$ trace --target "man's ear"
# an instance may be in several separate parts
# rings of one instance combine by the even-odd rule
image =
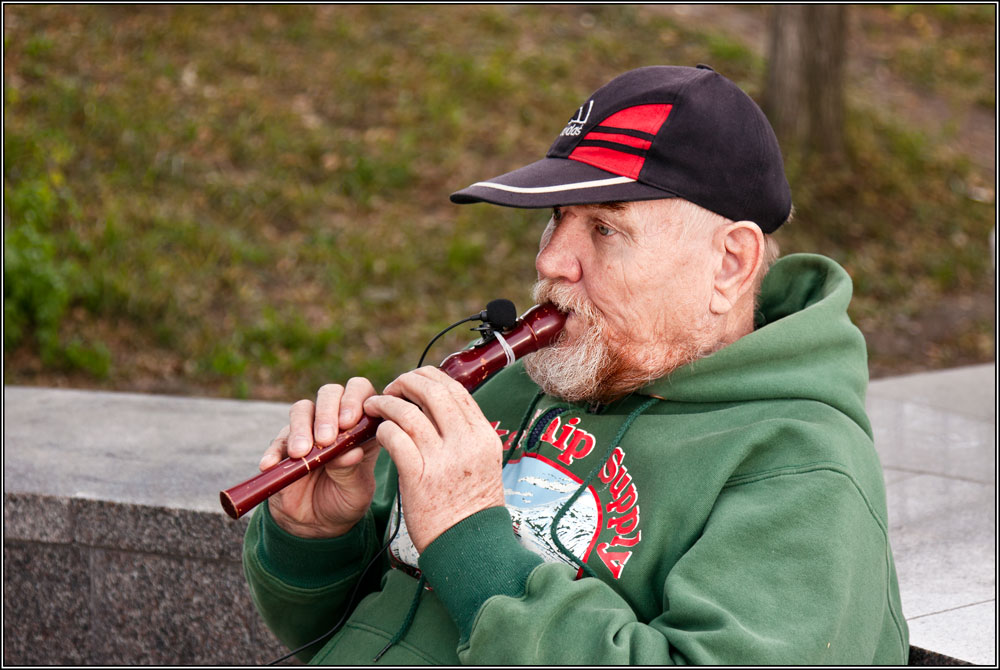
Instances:
[[[715,273],[710,309],[712,313],[722,315],[734,309],[747,294],[752,292],[755,277],[763,261],[764,247],[763,233],[757,225],[750,221],[738,221],[721,227],[716,234],[714,246],[720,255],[720,262]]]

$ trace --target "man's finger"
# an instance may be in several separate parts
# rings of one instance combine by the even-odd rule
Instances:
[[[458,384],[442,373],[443,379],[422,374],[423,368],[401,375],[386,388],[386,393],[391,397],[402,397],[419,406],[438,432],[443,434],[445,426],[450,425],[463,416],[463,412],[456,406],[455,398],[443,381]]]
[[[363,412],[363,404],[366,399],[376,394],[375,388],[367,378],[359,377],[353,377],[348,380],[340,405],[339,420],[341,430],[352,427],[361,419]]]
[[[364,449],[360,446],[356,446],[339,455],[324,465],[329,475],[336,471],[355,467],[363,461],[366,455]]]
[[[289,427],[287,424],[272,441],[269,446],[265,451],[259,463],[259,469],[262,471],[269,469],[282,460],[285,456],[287,445],[287,438],[289,434]]]
[[[293,404],[289,412],[290,424],[290,431],[288,441],[288,456],[296,458],[302,458],[309,452],[313,445],[314,403],[310,400],[304,399]]]
[[[402,478],[418,480],[423,473],[423,457],[420,450],[409,434],[393,421],[385,420],[377,427],[376,436],[379,444],[387,450]]]
[[[313,435],[316,443],[322,446],[328,446],[333,443],[339,430],[339,416],[344,387],[338,384],[328,384],[321,386],[317,393],[313,431]]]
[[[370,398],[364,403],[365,413],[393,422],[408,435],[421,449],[436,446],[440,443],[441,439],[437,429],[428,417],[413,403],[395,396],[377,395]]]
[[[448,393],[465,419],[467,423],[471,424],[481,421],[486,421],[481,409],[467,389],[462,384],[450,377],[438,368],[426,366],[412,372],[415,374],[426,378],[435,384],[439,384],[444,391]]]

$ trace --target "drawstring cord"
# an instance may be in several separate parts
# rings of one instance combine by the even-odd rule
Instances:
[[[409,610],[400,627],[390,640],[378,653],[373,659],[373,663],[377,662],[389,649],[400,641],[407,633],[414,619],[417,608],[426,583],[426,577],[421,573]],[[506,465],[514,451],[529,421],[534,409],[544,393],[539,391],[529,405],[521,420],[518,430],[512,443],[512,447],[504,457],[502,467]],[[397,506],[399,503],[399,496],[397,492]]]
[[[413,621],[426,582],[425,576],[422,573],[418,581],[416,592],[415,592],[409,609],[400,628],[390,640],[374,658],[373,663],[378,661],[387,651],[404,637]]]
[[[603,458],[599,460],[594,468],[588,475],[566,503],[562,505],[554,517],[550,529],[551,538],[560,551],[569,558],[586,574],[591,577],[597,577],[592,568],[567,549],[558,536],[557,529],[559,524],[566,512],[575,502],[605,464],[634,421],[651,406],[660,400],[656,398],[651,398],[632,411],[623,423],[615,437],[610,444]]]
[[[558,537],[557,528],[565,513],[575,502],[597,474],[617,447],[632,424],[640,415],[660,399],[650,398],[629,414],[609,446],[605,454],[565,504],[561,506],[553,520],[550,531],[551,536],[558,549],[578,566],[583,572],[592,577],[596,576],[593,570],[567,548]],[[410,607],[401,626],[390,640],[373,659],[373,663],[378,661],[386,652],[406,635],[414,619],[427,578],[421,573]],[[529,452],[540,440],[541,434],[551,419],[569,408],[554,407],[544,413],[536,422],[523,451]],[[508,463],[529,423],[531,415],[544,393],[539,391],[525,412],[511,446],[503,461],[504,466]]]
[[[511,447],[505,455],[502,463],[502,467],[506,466],[515,451],[523,433],[529,423],[531,415],[540,400],[544,395],[543,391],[539,390],[525,412],[523,416],[514,438],[511,443]]]
[[[533,452],[537,452],[540,446],[541,436],[553,419],[569,409],[565,407],[553,407],[540,416],[526,442],[521,455]]]

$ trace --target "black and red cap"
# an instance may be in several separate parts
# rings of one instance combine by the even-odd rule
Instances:
[[[483,202],[515,207],[532,208],[680,197],[732,220],[752,220],[766,233],[772,232],[788,219],[791,209],[791,198],[778,142],[766,117],[754,101],[735,84],[705,65],[696,67],[650,66],[626,72],[596,91],[575,113],[548,151],[544,159],[489,180],[476,183],[451,195],[451,201],[460,204]]]

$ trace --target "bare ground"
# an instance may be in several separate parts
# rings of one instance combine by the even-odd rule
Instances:
[[[991,203],[995,202],[996,114],[974,105],[961,106],[893,76],[883,62],[889,45],[869,40],[870,30],[861,21],[877,20],[877,14],[865,14],[863,18],[854,13],[850,30],[849,93],[852,103],[870,104],[893,109],[906,123],[931,135],[947,133],[955,152],[967,156],[977,168],[978,177],[970,186],[970,196]],[[986,362],[995,360],[995,326],[992,337],[983,335],[982,323],[995,324],[996,306],[995,282],[991,281],[975,293],[944,297],[926,306],[915,315],[893,317],[893,321],[864,329],[873,360],[871,375],[876,377]],[[647,5],[643,11],[659,12],[690,28],[720,30],[763,56],[767,41],[767,6],[700,4],[696,5]],[[192,395],[226,395],[223,383],[217,388],[198,385],[186,373],[184,360],[160,353],[136,368],[127,380],[116,380],[114,390]],[[4,352],[8,383],[84,388],[110,388],[108,383],[95,380],[85,373],[49,371],[27,346]],[[255,396],[284,400],[285,390],[278,384],[272,389],[255,388]],[[104,333],[106,342],[115,342],[115,333]],[[897,39],[913,39],[913,35],[899,35]],[[964,340],[961,346],[954,346],[955,340]]]
[[[995,204],[996,162],[996,115],[978,105],[962,105],[894,76],[884,64],[884,59],[894,45],[890,42],[920,39],[917,35],[897,32],[889,38],[872,23],[885,20],[878,12],[850,13],[848,56],[848,96],[853,104],[866,104],[892,110],[906,124],[933,137],[947,137],[953,154],[966,156],[976,168],[966,187],[968,198]],[[997,297],[995,280],[974,293],[946,297],[924,307],[917,315],[896,317],[893,321],[864,329],[869,349],[878,362],[871,365],[871,375],[876,377],[987,362],[995,359],[995,325],[992,339],[970,333],[986,322],[995,324]],[[694,5],[651,5],[646,9],[666,15],[686,27],[719,30],[764,57],[767,48],[769,8],[757,5],[698,4]],[[877,41],[870,38],[873,33],[881,36]]]

